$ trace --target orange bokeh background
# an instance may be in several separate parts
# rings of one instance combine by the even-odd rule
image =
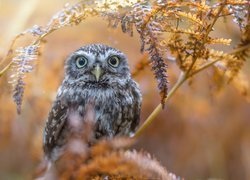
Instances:
[[[233,86],[225,83],[223,88],[218,88],[212,78],[212,68],[199,74],[190,81],[182,86],[167,104],[165,108],[138,140],[133,148],[146,150],[165,166],[167,170],[187,179],[203,179],[212,178],[235,179],[250,179],[250,103]],[[47,42],[33,72],[27,75],[25,92],[21,115],[17,115],[15,105],[12,100],[11,87],[7,82],[10,75],[10,71],[0,78],[0,179],[24,179],[30,176],[43,156],[42,149],[42,134],[44,123],[59,85],[63,77],[63,72],[64,61],[67,55],[85,44],[94,43],[104,43],[119,49],[127,54],[132,72],[136,64],[143,56],[140,52],[140,42],[138,34],[134,33],[134,38],[122,33],[121,28],[113,29],[107,27],[107,22],[100,18],[90,18],[77,26],[63,28],[51,34],[46,38]],[[74,3],[78,1],[56,0],[52,1],[46,0],[42,1],[34,0],[0,0],[0,57],[2,58],[6,53],[11,40],[15,35],[36,24],[45,25],[53,15],[63,7],[66,2]],[[157,91],[157,85],[152,72],[149,67],[134,78],[140,85],[143,97],[141,124],[161,101]],[[216,33],[225,38],[232,38],[233,42],[239,42],[239,32],[234,25],[219,22]],[[180,71],[174,62],[169,62],[168,74],[171,88],[176,81]],[[247,61],[243,70],[247,77],[250,78],[250,61]]]

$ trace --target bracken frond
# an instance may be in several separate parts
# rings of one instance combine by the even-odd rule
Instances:
[[[30,45],[32,46],[23,47],[16,49],[16,54],[13,60],[12,68],[14,72],[13,73],[11,76],[11,78],[10,82],[13,86],[14,90],[13,98],[17,105],[17,110],[19,114],[21,111],[22,98],[23,96],[25,83],[24,82],[24,78],[26,74],[26,73],[30,73],[33,70],[34,66],[34,62],[32,61],[36,60],[39,53],[39,46],[35,45]]]
[[[195,36],[200,37],[200,33],[198,32],[196,32],[192,29],[182,29],[178,28],[180,29],[174,29],[172,28],[168,31],[167,32],[177,33],[191,35]]]
[[[25,84],[24,81],[24,76],[28,73],[32,71],[33,67],[33,62],[37,59],[39,49],[44,38],[51,33],[57,30],[67,26],[72,26],[77,25],[81,22],[88,17],[91,17],[99,15],[100,17],[103,13],[103,11],[107,12],[110,7],[114,10],[120,9],[116,5],[120,4],[120,8],[125,8],[131,6],[132,2],[127,1],[126,3],[113,3],[112,1],[108,2],[101,2],[89,1],[87,2],[80,2],[76,4],[71,6],[68,4],[60,11],[55,15],[51,19],[48,24],[44,27],[36,25],[20,34],[16,36],[9,50],[8,57],[5,59],[11,59],[11,66],[13,74],[11,76],[11,80],[9,81],[13,86],[13,98],[17,105],[18,113],[20,113]],[[14,47],[16,41],[21,38],[24,38],[26,34],[31,34],[34,38],[32,43],[25,47],[20,47],[16,49]]]
[[[141,14],[142,13],[146,14],[145,18],[137,20],[135,24],[137,30],[140,35],[142,44],[141,45],[141,49],[142,53],[145,50],[149,52],[149,57],[150,55],[152,69],[156,78],[158,82],[158,88],[160,92],[161,98],[162,107],[164,107],[165,102],[164,102],[167,96],[168,86],[167,74],[166,73],[167,66],[163,57],[163,53],[165,50],[158,42],[160,41],[160,37],[161,33],[158,31],[161,29],[161,25],[157,22],[151,21],[156,13],[162,8],[162,5],[159,5],[158,7],[153,10],[152,15],[150,12],[150,7],[137,7],[136,9],[137,13]]]
[[[141,52],[145,51],[149,53],[150,63],[155,76],[158,82],[158,88],[161,95],[162,106],[167,96],[167,66],[166,62],[167,58],[166,54],[171,53],[180,69],[186,73],[191,74],[211,60],[221,61],[220,66],[224,66],[227,70],[227,75],[231,80],[240,71],[247,57],[249,57],[249,48],[245,48],[232,55],[221,52],[215,51],[207,45],[214,44],[230,45],[231,40],[220,37],[214,38],[209,34],[214,30],[214,26],[219,19],[225,18],[231,16],[238,25],[241,31],[241,41],[237,48],[241,48],[250,45],[250,24],[249,20],[250,8],[250,2],[245,0],[235,1],[237,0],[209,1],[168,1],[164,0],[154,1],[127,0],[121,1],[101,0],[103,1],[81,1],[72,6],[68,4],[52,18],[46,26],[35,26],[16,37],[18,39],[26,34],[32,34],[35,40],[29,46],[35,46],[40,47],[41,43],[46,36],[55,31],[64,27],[77,25],[89,17],[104,17],[109,23],[109,27],[118,28],[119,24],[123,32],[133,36],[135,28],[141,39]],[[31,64],[27,65],[27,58],[23,62],[25,69],[23,72],[20,64],[18,70],[14,59],[18,54],[12,45],[7,56],[12,60],[14,72],[13,74],[15,80],[12,84],[16,85],[16,82],[23,82],[23,76],[26,72]],[[19,95],[14,97],[22,97],[23,90]],[[138,72],[144,68],[137,68]],[[13,88],[22,90],[22,88]]]
[[[222,51],[216,51],[212,49],[211,49],[209,53],[210,57],[216,60],[220,60],[221,61],[216,64],[219,68],[227,70],[226,71],[226,75],[230,81],[237,75],[243,64],[243,61],[236,56],[234,55],[227,54]]]
[[[189,12],[189,13],[178,11],[177,10],[176,15],[187,18],[188,19],[191,21],[195,22],[196,23],[201,26],[203,25],[202,21],[198,18],[197,19],[196,15]]]
[[[234,18],[234,22],[241,28],[239,29],[244,29],[248,24],[247,16],[249,16],[249,10],[250,2],[248,1],[241,0],[239,1],[232,1],[234,0],[227,2],[228,4],[228,10]]]
[[[217,38],[212,38],[210,39],[209,39],[207,43],[210,44],[217,44],[230,45],[232,40],[231,39]]]
[[[168,84],[168,83],[166,71],[167,66],[164,60],[160,54],[159,50],[153,42],[148,49],[150,55],[152,70],[154,71],[155,77],[158,81],[158,88],[160,91],[162,107],[164,107],[166,96],[167,98]],[[154,38],[153,36],[152,38]]]

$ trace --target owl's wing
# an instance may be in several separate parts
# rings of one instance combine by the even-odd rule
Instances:
[[[62,129],[67,119],[68,113],[68,106],[60,101],[62,100],[59,100],[55,101],[49,114],[45,127],[44,131],[43,144],[44,151],[47,156],[50,156],[50,154],[56,144],[57,140]]]
[[[131,91],[133,95],[133,103],[134,101],[133,108],[133,113],[134,115],[132,120],[131,129],[132,133],[135,132],[139,124],[140,120],[140,115],[142,99],[141,93],[137,83],[133,81],[132,80],[131,87]]]

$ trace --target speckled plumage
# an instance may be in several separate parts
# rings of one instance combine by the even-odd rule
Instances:
[[[58,90],[56,99],[49,114],[44,131],[44,151],[47,158],[52,159],[56,159],[58,156],[58,151],[66,144],[68,136],[70,132],[69,123],[69,117],[72,112],[78,115],[84,121],[87,109],[90,104],[93,108],[94,118],[94,134],[97,139],[104,137],[112,137],[117,135],[126,136],[135,131],[139,123],[141,103],[141,94],[137,84],[131,77],[126,57],[121,51],[105,45],[99,44],[92,44],[83,47],[71,54],[66,61],[65,68],[65,76],[63,81]],[[76,65],[76,58],[83,56],[87,59],[87,63],[86,67],[78,69]],[[118,67],[111,66],[107,62],[109,58],[115,56],[119,58],[119,63]],[[102,73],[99,80],[93,74],[93,70],[97,65],[100,66]]]

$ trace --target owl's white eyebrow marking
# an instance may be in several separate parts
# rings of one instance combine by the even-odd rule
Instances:
[[[73,54],[76,55],[88,55],[90,54],[85,51],[81,49],[77,51]]]
[[[114,49],[108,48],[110,49],[103,50],[103,49],[100,51],[99,51],[95,49],[95,51],[88,49],[86,52],[84,49],[80,49],[73,54],[77,55],[83,55],[90,58],[93,57],[97,57],[101,60],[105,60],[111,55],[123,55],[122,53]]]

